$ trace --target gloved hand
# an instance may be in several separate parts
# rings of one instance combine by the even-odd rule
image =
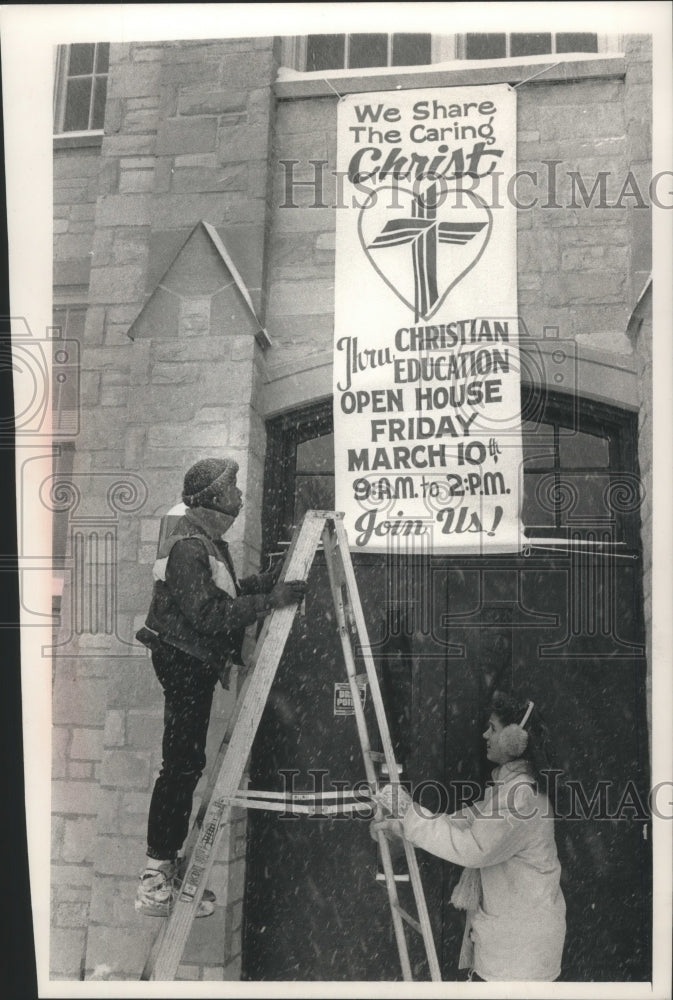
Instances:
[[[306,589],[306,581],[300,580],[293,580],[276,584],[268,596],[268,604],[272,609],[281,608],[292,604],[302,602]]]
[[[380,807],[384,815],[403,819],[412,802],[411,797],[405,788],[399,783],[385,785],[385,786],[373,793],[373,798]]]
[[[401,820],[391,817],[383,818],[379,817],[374,819],[370,824],[370,835],[373,840],[377,840],[380,833],[384,834],[388,840],[393,840],[403,837],[403,826]]]

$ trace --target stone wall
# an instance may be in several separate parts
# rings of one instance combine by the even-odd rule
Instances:
[[[263,312],[263,273],[268,201],[266,180],[275,58],[272,39],[112,46],[103,147],[57,152],[55,283],[75,285],[88,307],[81,357],[81,434],[77,437],[72,480],[85,506],[71,511],[71,529],[81,518],[81,539],[95,572],[80,571],[74,534],[67,553],[71,574],[64,593],[58,655],[54,661],[54,739],[52,976],[73,979],[109,973],[113,979],[138,979],[159,923],[134,914],[133,899],[144,857],[146,816],[152,785],[160,764],[163,698],[146,653],[132,638],[149,604],[160,519],[180,498],[182,474],[198,458],[227,453],[238,459],[246,506],[232,533],[232,552],[241,575],[257,568],[261,544],[260,510],[265,442],[260,397],[264,369],[263,336],[255,312]],[[178,976],[183,979],[236,979],[240,976],[245,817],[237,814],[228,827],[211,882],[220,903],[212,919],[196,922]],[[217,689],[207,755],[212,762],[234,702],[234,694]],[[215,226],[210,237],[200,221]],[[87,232],[72,229],[87,220]],[[228,257],[217,250],[220,237]]]

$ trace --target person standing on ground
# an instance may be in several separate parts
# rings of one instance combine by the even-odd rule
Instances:
[[[227,688],[232,663],[241,664],[241,650],[246,628],[276,608],[301,602],[305,592],[305,581],[276,582],[274,573],[262,574],[238,581],[227,543],[223,538],[242,508],[242,494],[236,483],[238,464],[230,459],[203,459],[191,467],[184,478],[183,499],[187,509],[163,543],[154,568],[154,590],[145,626],[136,638],[151,649],[153,667],[164,692],[165,700],[162,767],[153,789],[148,815],[146,868],[141,875],[135,902],[137,912],[155,916],[168,916],[175,896],[178,853],[187,835],[194,791],[205,766],[205,747],[214,688],[218,680]],[[206,890],[196,916],[208,916],[214,911],[214,895]]]
[[[566,930],[564,898],[560,886],[561,869],[555,844],[553,808],[545,790],[549,773],[545,750],[547,739],[546,727],[532,701],[496,691],[492,700],[487,728],[484,734],[487,759],[496,766],[482,800],[451,815],[435,815],[413,802],[402,786],[387,786],[374,795],[387,817],[373,820],[372,837],[382,830],[387,836],[397,836],[465,869],[450,899],[455,907],[466,911],[466,924],[458,968],[468,968],[468,979],[488,981],[553,981],[559,977]]]

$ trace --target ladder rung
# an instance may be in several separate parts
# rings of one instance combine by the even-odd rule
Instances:
[[[402,918],[406,922],[415,930],[422,935],[423,933],[420,923],[416,920],[398,904],[394,904],[395,908]]]

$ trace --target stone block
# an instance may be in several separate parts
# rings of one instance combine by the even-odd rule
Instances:
[[[296,133],[311,134],[316,132],[336,130],[336,122],[337,104],[329,98],[323,99],[315,99],[311,98],[282,102],[278,109],[277,131],[281,134]],[[330,121],[330,110],[334,119]]]
[[[93,815],[97,813],[100,794],[100,789],[95,781],[59,780],[52,783],[52,813]]]
[[[246,865],[244,859],[232,861],[229,866],[229,888],[228,901],[232,904],[243,899],[245,884]]]
[[[616,102],[607,105],[591,104],[565,105],[557,107],[539,107],[538,118],[541,140],[573,138],[590,138],[596,134],[619,136],[625,133],[624,113],[622,103]]]
[[[308,284],[303,281],[292,281],[288,280],[272,282],[269,298],[269,313],[273,315],[304,315],[327,314],[331,313],[333,309],[334,293],[334,281],[327,279],[317,279]]]
[[[234,89],[246,90],[272,84],[275,73],[275,66],[272,52],[268,49],[246,52],[228,52],[222,60],[221,80],[224,87]]]
[[[177,971],[176,976],[176,981],[199,981],[201,969],[198,965],[192,965],[180,964]]]
[[[213,80],[218,79],[219,72],[218,59],[214,52],[200,60],[196,56],[192,56],[189,61],[173,60],[165,61],[161,68],[160,81],[162,85],[195,85],[201,83],[205,85],[212,84]]]
[[[584,245],[577,247],[572,247],[564,250],[561,256],[561,266],[563,270],[576,271],[584,270],[605,269],[623,271],[628,268],[629,260],[629,248],[625,246],[593,245]]]
[[[53,815],[51,823],[51,861],[61,860],[62,856],[62,845],[65,826],[65,821],[61,816]]]
[[[138,869],[144,859],[146,843],[144,837],[118,836],[99,834],[95,846],[95,870],[100,875],[111,875],[132,878],[136,875]]]
[[[119,181],[119,191],[125,193],[151,192],[153,190],[154,178],[154,169],[149,170],[125,170],[121,173]]]
[[[242,164],[232,164],[218,167],[177,167],[173,170],[171,189],[176,192],[206,192],[245,191],[248,185],[249,173],[249,168]]]
[[[96,966],[105,965],[111,969],[111,979],[129,978],[139,979],[153,941],[157,933],[156,922],[132,911],[132,926],[122,927],[112,927],[104,925],[94,925],[89,928],[86,961],[86,974],[89,979]]]
[[[88,890],[93,880],[93,872],[90,865],[59,864],[55,864],[51,866],[51,875],[52,887],[67,887],[71,889],[79,889],[86,894],[85,898],[88,898]]]
[[[241,955],[239,954],[227,963],[222,974],[222,979],[225,981],[240,981],[241,977]],[[206,977],[204,971],[204,980]]]
[[[150,196],[146,194],[103,195],[98,201],[97,222],[98,226],[142,226],[150,224]]]
[[[164,56],[165,48],[163,43],[156,46],[138,47],[134,45],[133,52],[133,62],[161,62]]]
[[[66,774],[66,763],[68,755],[68,749],[70,737],[70,730],[64,727],[54,726],[52,730],[52,778],[63,778]]]
[[[68,928],[54,927],[50,935],[50,970],[52,978],[59,978],[65,975],[79,979],[84,956],[84,952],[86,941],[86,928]]]
[[[55,927],[62,927],[71,928],[80,927],[88,927],[89,904],[85,902],[62,902],[56,905],[55,920]]]
[[[334,209],[330,208],[302,209],[282,208],[283,192],[276,191],[274,204],[278,207],[274,214],[273,228],[277,236],[286,233],[318,233],[335,230],[335,225]]]
[[[114,660],[114,669],[110,671],[108,708],[116,708],[125,709],[131,706],[135,707],[160,704],[161,689],[150,664],[145,657],[132,660]],[[148,573],[147,593],[151,593],[151,574]]]
[[[241,927],[242,923],[243,905],[241,901],[236,901],[228,909],[230,916],[230,927],[231,931],[236,931]]]
[[[112,98],[135,98],[158,93],[159,73],[159,67],[153,62],[147,63],[134,63],[118,66],[110,73],[108,87],[108,96]]]
[[[163,711],[162,714],[137,711],[132,709],[128,714],[127,727],[129,745],[138,748],[154,750],[161,746],[161,742],[163,731]]]
[[[88,902],[90,898],[91,892],[89,887],[84,887],[62,886],[56,885],[53,889],[54,898],[56,902]]]
[[[55,260],[67,260],[87,257],[91,247],[91,237],[87,234],[81,234],[77,235],[64,235],[55,241],[54,256]]]
[[[212,86],[200,86],[182,88],[178,100],[178,114],[183,115],[216,115],[245,109],[247,96],[246,90],[217,90]]]
[[[97,876],[93,884],[91,896],[90,919],[93,924],[100,924],[108,926],[128,926],[130,921],[130,914],[134,912],[133,905],[137,886],[136,871],[127,873],[131,876],[128,880],[107,876]],[[142,857],[137,860],[136,868],[141,869],[143,861]]]
[[[200,365],[187,361],[162,362],[157,360],[152,369],[152,383],[158,385],[175,386],[192,385],[200,381],[202,370]]]
[[[202,979],[205,981],[222,981],[224,977],[224,965],[219,965],[217,966],[205,966],[202,971]]]
[[[55,286],[59,286],[87,285],[89,281],[90,265],[90,260],[81,260],[54,261],[53,270],[53,282]]]
[[[66,674],[56,677],[54,685],[53,704],[53,720],[56,725],[72,723],[80,725],[91,726],[103,725],[104,721],[106,690],[105,680],[95,678],[86,678]]]
[[[121,301],[137,300],[141,298],[144,285],[144,267],[139,264],[129,264],[92,269],[90,284],[89,297],[91,302],[108,302],[113,303]]]
[[[184,964],[205,965],[214,965],[223,960],[225,933],[225,909],[217,905],[214,912],[207,920],[202,919],[194,921],[192,927],[183,956]]]
[[[122,157],[154,153],[156,141],[156,134],[150,134],[117,134],[104,137],[102,150],[105,157]]]
[[[584,305],[624,302],[626,276],[602,270],[595,270],[588,274],[568,272],[547,278],[546,295],[549,305]]]
[[[652,82],[652,63],[648,61],[634,62],[627,64],[626,77],[626,98],[628,101],[631,97],[631,91],[630,89],[632,84],[647,84],[651,86]]]
[[[224,122],[220,126],[217,138],[217,146],[218,162],[223,163],[236,163],[254,160],[267,160],[269,144],[269,131],[268,126],[261,124],[256,125],[246,124],[228,124]]]
[[[105,750],[102,764],[101,781],[103,785],[118,788],[135,788],[146,789],[149,784],[149,758],[147,754],[136,753],[128,750],[115,750]]]
[[[89,204],[73,205],[70,211],[70,218],[74,221],[93,221],[96,214],[96,207],[94,202]]]
[[[121,127],[126,135],[134,133],[146,134],[156,132],[160,121],[160,115],[157,107],[151,108],[137,108],[132,110],[127,107],[122,117]]]
[[[68,777],[74,779],[90,779],[93,775],[93,766],[91,762],[83,762],[75,761],[68,764]]]
[[[70,757],[82,760],[102,760],[103,734],[102,728],[74,728],[72,741],[70,749]]]
[[[156,150],[158,154],[177,154],[207,152],[214,150],[216,146],[217,132],[217,119],[213,117],[200,117],[187,119],[170,119],[163,122],[158,131]]]
[[[64,861],[73,863],[92,862],[93,858],[93,849],[96,833],[96,820],[92,818],[81,818],[71,820],[66,820],[64,834],[62,856]]]

